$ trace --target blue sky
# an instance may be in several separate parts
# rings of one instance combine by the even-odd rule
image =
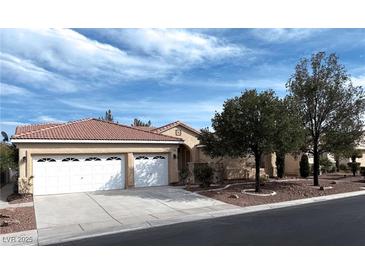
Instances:
[[[286,96],[285,83],[293,72],[296,64],[301,57],[308,57],[316,51],[335,52],[350,73],[355,84],[365,86],[365,29],[43,29],[39,30],[1,29],[0,71],[1,75],[1,116],[0,123],[1,129],[13,135],[16,126],[21,124],[70,121],[82,118],[102,116],[107,109],[111,109],[116,120],[127,125],[136,117],[145,120],[151,120],[154,127],[180,119],[196,128],[208,127],[215,110],[221,110],[224,99],[237,95],[246,88],[256,88],[260,90],[271,88],[275,90],[279,96]]]

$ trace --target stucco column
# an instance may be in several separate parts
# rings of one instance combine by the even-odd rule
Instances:
[[[134,186],[134,157],[133,153],[127,153],[125,160],[125,166],[126,164],[125,171],[126,178],[125,181],[125,188],[135,187]]]
[[[178,166],[178,160],[177,149],[174,149],[169,155],[169,183],[175,183],[179,181]]]

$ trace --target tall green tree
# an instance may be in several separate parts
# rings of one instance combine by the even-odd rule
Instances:
[[[104,117],[100,117],[99,119],[111,122],[115,121],[114,120],[112,113],[113,112],[109,109],[110,110],[106,111]]]
[[[137,118],[136,118],[132,121],[134,122],[130,125],[133,126],[141,126],[150,127],[151,125],[151,121],[149,120],[148,122],[144,122],[141,120]]]
[[[3,172],[7,169],[10,168],[17,168],[18,164],[18,151],[15,146],[4,142],[3,142],[1,143],[0,144],[0,171]]]
[[[276,154],[276,158],[277,176],[282,179],[285,171],[285,155],[289,153],[298,153],[305,143],[305,132],[300,119],[296,112],[291,109],[291,105],[287,97],[284,99],[279,101],[277,110],[278,114],[275,121],[276,125],[276,133],[274,137],[274,150]]]
[[[211,132],[207,129],[203,129],[199,139],[204,146],[203,150],[212,157],[220,157],[224,156],[237,157],[244,157],[248,155],[254,156],[255,160],[255,180],[256,178],[255,188],[256,192],[260,192],[260,174],[261,156],[267,153],[273,152],[275,147],[275,140],[277,132],[276,121],[278,115],[279,103],[279,99],[275,96],[273,91],[269,90],[258,93],[255,89],[244,91],[240,96],[229,99],[224,102],[223,109],[221,113],[216,112],[211,124],[215,132]]]
[[[311,143],[308,152],[312,153],[314,161],[313,168],[314,172],[313,181],[315,186],[319,186],[319,180],[318,176],[320,155],[324,152],[332,152],[335,148],[333,144],[344,138],[350,138],[350,142],[355,142],[359,139],[363,132],[364,121],[361,119],[365,111],[364,92],[362,88],[353,86],[349,75],[346,71],[343,65],[339,63],[338,57],[334,54],[326,55],[323,51],[312,55],[311,59],[303,58],[297,65],[294,73],[287,83],[287,87],[290,93],[290,99],[297,112],[300,116],[308,139]]]

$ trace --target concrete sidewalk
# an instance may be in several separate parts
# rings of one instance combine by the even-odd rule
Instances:
[[[77,226],[72,226],[58,227],[57,229],[43,230],[39,230],[39,244],[42,245],[56,244],[64,242],[68,242],[90,237],[94,237],[111,234],[136,230],[162,226],[180,223],[221,217],[248,213],[280,208],[295,206],[332,200],[363,195],[365,195],[365,191],[358,191],[356,192],[352,192],[325,196],[305,199],[296,200],[278,203],[246,207],[240,207],[224,208],[198,213],[187,214],[183,216],[175,217],[169,217],[162,219],[152,220],[145,222],[127,224],[98,226],[90,226],[87,230],[78,228]]]

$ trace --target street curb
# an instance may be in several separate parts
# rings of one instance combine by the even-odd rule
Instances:
[[[83,235],[72,237],[66,237],[62,239],[57,239],[45,241],[38,241],[39,245],[49,245],[53,244],[55,245],[75,241],[93,237],[97,237],[116,234],[126,232],[142,230],[156,227],[160,227],[175,224],[201,220],[206,220],[223,217],[238,215],[249,213],[265,211],[276,209],[296,206],[321,202],[365,195],[365,190],[360,191],[357,191],[316,197],[294,200],[276,203],[267,204],[223,210],[207,213],[194,214],[178,218],[174,218],[162,220],[156,220],[152,222],[145,222],[132,225],[130,228],[110,227],[109,226],[108,231],[91,232]],[[113,232],[109,230],[114,229]]]

